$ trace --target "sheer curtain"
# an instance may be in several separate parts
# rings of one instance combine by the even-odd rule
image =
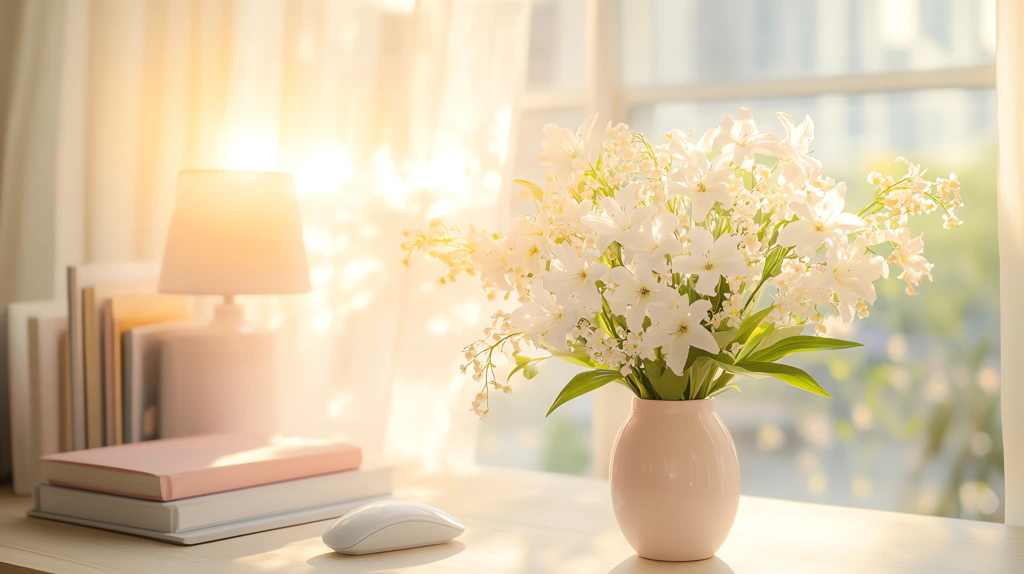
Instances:
[[[1020,374],[1024,369],[1024,358],[1019,351],[1022,341],[1020,326],[1024,317],[1024,302],[1019,293],[1024,274],[1024,185],[1021,168],[1024,157],[1024,45],[1019,33],[1020,26],[1024,25],[1024,5],[1014,0],[1000,0],[998,4],[997,58],[998,186],[1000,269],[1000,302],[1002,346],[1001,365],[1002,374],[1001,401],[1004,443],[1005,501],[1005,522],[1010,525],[1024,525],[1024,419],[1020,415],[1024,402],[1024,381]]]
[[[409,270],[401,264],[402,230],[423,226],[438,216],[496,228],[504,217],[506,147],[515,94],[523,77],[527,0],[152,0],[14,1],[0,5],[0,180],[0,302],[63,297],[64,267],[75,263],[159,259],[172,205],[176,171],[192,167],[293,170],[302,202],[314,292],[306,297],[255,300],[251,307],[258,320],[282,331],[286,354],[281,410],[284,433],[347,436],[373,452],[399,453],[435,463],[465,461],[472,450],[475,420],[465,407],[474,391],[459,373],[460,348],[490,315],[473,285],[436,286],[437,269],[417,260]]]

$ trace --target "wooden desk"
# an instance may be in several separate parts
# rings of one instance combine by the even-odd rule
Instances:
[[[607,483],[592,479],[484,467],[468,473],[407,473],[398,477],[396,497],[422,501],[445,509],[467,525],[467,532],[454,542],[441,546],[359,557],[346,557],[331,552],[319,538],[330,522],[320,522],[191,547],[181,547],[101,530],[24,517],[31,500],[0,494],[0,572],[149,573],[314,572],[525,572],[532,573],[613,572],[618,574],[639,572],[750,573],[920,573],[979,572],[1024,573],[1024,529],[993,524],[744,497],[731,537],[715,559],[694,563],[661,563],[638,559],[617,530],[609,499]]]

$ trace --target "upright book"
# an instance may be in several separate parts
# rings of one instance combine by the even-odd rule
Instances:
[[[124,443],[147,441],[159,438],[159,396],[161,352],[164,341],[176,331],[195,327],[200,324],[190,320],[140,326],[130,329],[122,334],[122,378]]]
[[[12,475],[15,494],[29,495],[35,480],[32,441],[32,431],[34,427],[33,412],[31,401],[31,380],[29,322],[31,318],[43,316],[57,316],[63,313],[61,302],[45,302],[21,302],[11,304],[8,308],[7,324],[8,364],[8,398],[10,414],[10,432],[12,463]]]
[[[32,316],[29,320],[29,376],[31,419],[31,450],[33,483],[38,476],[40,457],[67,450],[67,445],[62,443],[62,419],[61,415],[62,369],[66,361],[63,355],[62,339],[66,333],[67,318],[61,305],[57,314]]]
[[[105,384],[103,332],[101,314],[103,307],[109,304],[113,297],[129,294],[155,294],[157,285],[155,280],[115,283],[108,283],[85,287],[82,291],[82,320],[83,352],[86,398],[87,446],[90,448],[115,444],[113,419],[116,415],[112,399],[113,390],[112,385]]]
[[[358,468],[362,460],[361,450],[355,446],[338,442],[283,440],[255,434],[217,434],[165,439],[57,454],[44,457],[40,463],[41,480],[50,484],[144,499],[168,501],[263,485]]]
[[[102,383],[104,403],[105,443],[110,444],[120,444],[131,441],[125,440],[125,401],[123,367],[123,336],[126,331],[137,327],[185,320],[192,317],[191,297],[186,296],[155,293],[135,293],[114,296],[101,304],[100,321],[102,368]]]
[[[92,433],[88,432],[85,376],[83,298],[83,290],[89,287],[104,284],[157,281],[159,274],[159,263],[154,262],[92,264],[68,267],[67,283],[69,370],[71,393],[72,445],[75,450],[102,445],[102,425],[91,424]],[[94,404],[99,405],[99,396],[94,396]]]

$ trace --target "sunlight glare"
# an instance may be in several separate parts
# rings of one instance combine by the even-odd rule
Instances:
[[[376,182],[375,190],[384,197],[389,206],[397,208],[404,207],[408,199],[409,189],[402,181],[392,160],[390,149],[386,146],[382,146],[375,154],[373,159]]]
[[[267,171],[277,170],[278,154],[277,142],[275,138],[267,135],[248,134],[229,139],[224,149],[222,167],[231,170]]]
[[[880,24],[882,38],[885,45],[890,48],[901,48],[906,47],[917,41],[919,34],[920,9],[918,0],[887,0],[880,14],[882,16]]]
[[[354,170],[349,154],[345,151],[338,147],[326,147],[314,151],[303,160],[295,171],[295,177],[297,193],[302,197],[329,195],[338,192],[342,185],[352,180],[354,174]]]

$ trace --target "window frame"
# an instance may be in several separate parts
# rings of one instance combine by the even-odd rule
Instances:
[[[629,108],[665,101],[697,101],[794,97],[825,95],[906,91],[928,89],[996,87],[996,66],[977,66],[946,69],[836,75],[780,80],[761,80],[740,82],[679,84],[648,87],[623,86],[620,76],[619,49],[616,0],[585,0],[584,54],[585,58],[585,87],[575,90],[553,89],[525,89],[518,99],[517,112],[581,108],[616,123],[626,121]],[[594,475],[606,479],[611,446],[618,428],[629,409],[628,391],[611,385],[594,392],[593,428]],[[1024,486],[1019,479],[1008,475],[1005,484],[1006,521],[1010,524],[1024,520]],[[1004,417],[1003,434],[1004,456],[1009,460],[1024,461],[1024,436],[1014,436]],[[1013,393],[1016,405],[1009,405],[1005,393],[1002,399],[1003,413],[1024,412],[1024,393]],[[1000,274],[1024,277],[1024,262],[1012,261],[1013,270],[1007,269],[1007,259],[1002,257]],[[1001,344],[1002,368],[1007,371],[1007,357],[1013,352],[1004,328]],[[1006,250],[1005,237],[1000,234],[1000,251]],[[1001,209],[1000,228],[1006,227],[1007,221]],[[1001,12],[1010,1],[1000,0],[998,8]],[[1010,25],[997,18],[999,28]],[[1008,313],[1000,310],[1005,324]]]

